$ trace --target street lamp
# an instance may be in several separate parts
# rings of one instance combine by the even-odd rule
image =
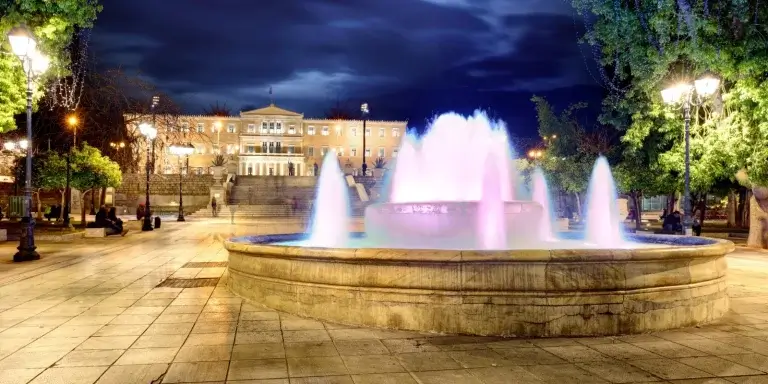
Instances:
[[[115,143],[117,142],[110,142],[110,147],[111,147],[116,150],[119,150],[124,148],[125,147],[125,143],[123,142]]]
[[[67,119],[67,123],[69,126],[73,131],[73,146],[77,147],[77,126],[79,122],[78,118],[74,115],[70,115]]]
[[[40,259],[40,255],[36,250],[34,239],[34,220],[31,215],[32,191],[31,175],[32,171],[32,149],[30,144],[32,140],[32,80],[46,71],[50,63],[47,57],[37,50],[37,42],[29,30],[22,26],[13,28],[8,35],[9,43],[14,54],[19,57],[26,76],[27,115],[26,123],[27,139],[19,142],[19,147],[26,150],[25,194],[24,192],[25,210],[21,225],[21,233],[18,251],[14,256],[14,261],[23,261]]]
[[[363,132],[362,159],[363,160],[362,165],[363,176],[366,176],[367,172],[366,155],[366,122],[368,114],[370,113],[368,103],[363,103],[361,106],[361,111],[363,122],[363,129],[362,127]]]
[[[178,156],[179,160],[179,211],[177,221],[181,222],[185,221],[183,209],[183,204],[182,181],[183,181],[182,174],[182,159],[188,156],[194,152],[194,147],[189,144],[173,144],[170,148],[171,154]]]
[[[691,221],[692,211],[690,199],[690,131],[691,109],[692,105],[700,105],[704,103],[706,99],[715,94],[720,84],[720,79],[710,75],[706,75],[695,81],[693,85],[689,83],[682,83],[661,91],[661,95],[665,104],[676,106],[681,106],[684,113],[684,133],[685,137],[684,192],[683,198],[684,214],[682,222],[685,235],[692,235]]]
[[[154,141],[158,131],[151,125],[144,123],[139,125],[140,132],[147,140],[147,148],[146,171],[146,180],[145,213],[142,227],[142,231],[152,231],[153,229],[150,214],[150,146],[154,147]]]
[[[541,150],[530,150],[528,153],[528,157],[533,160],[537,160],[541,158],[542,157],[544,152]]]

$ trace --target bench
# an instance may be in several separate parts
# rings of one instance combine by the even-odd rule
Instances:
[[[104,228],[85,228],[84,237],[87,238],[93,238],[106,237],[106,229]]]

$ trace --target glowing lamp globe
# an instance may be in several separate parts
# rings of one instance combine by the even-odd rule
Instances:
[[[22,59],[29,55],[36,50],[36,41],[30,32],[25,27],[16,27],[11,30],[8,35],[9,42],[13,53],[21,59]]]
[[[713,95],[717,90],[720,84],[720,80],[713,76],[706,76],[694,82],[696,90],[699,96],[706,97]]]

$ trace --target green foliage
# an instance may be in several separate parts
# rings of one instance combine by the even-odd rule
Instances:
[[[117,187],[121,185],[122,181],[122,173],[118,164],[102,154],[99,150],[84,143],[80,148],[71,152],[71,161],[72,165],[71,182],[72,187],[81,190],[86,190],[92,188]]]
[[[217,167],[224,166],[227,164],[228,160],[224,155],[221,154],[217,154],[213,159],[211,163],[211,165]]]
[[[709,100],[694,99],[697,105],[692,110],[690,149],[692,192],[702,193],[732,182],[738,169],[745,168],[752,179],[761,184],[768,183],[768,84],[768,7],[757,0],[743,0],[691,2],[687,0],[637,0],[630,2],[618,2],[606,0],[573,0],[574,8],[593,22],[583,40],[598,49],[607,87],[613,91],[605,100],[601,121],[626,130],[621,140],[627,145],[626,162],[617,169],[624,188],[657,190],[664,183],[677,191],[682,189],[684,169],[684,127],[682,111],[663,104],[659,91],[680,81],[691,82],[707,72],[713,72],[721,81],[719,92]],[[657,175],[655,180],[647,179],[649,175]]]
[[[573,193],[580,193],[586,191],[592,169],[597,158],[602,155],[611,157],[615,151],[612,145],[613,136],[610,131],[602,127],[598,127],[588,130],[577,119],[576,113],[587,106],[583,103],[573,104],[558,114],[544,98],[535,95],[532,99],[536,108],[539,124],[539,132],[546,145],[546,150],[537,162],[547,175],[549,183],[566,192]]]
[[[6,36],[10,29],[24,23],[36,37],[39,49],[51,58],[51,66],[44,77],[66,74],[69,61],[66,48],[70,41],[76,27],[90,27],[102,8],[95,0],[14,0],[0,2],[0,36],[3,40],[0,44],[3,52],[11,52]],[[0,54],[0,132],[15,129],[14,115],[23,112],[26,107],[26,82],[20,61],[12,54]],[[39,98],[42,94],[39,89],[35,93],[35,99]],[[37,82],[44,85],[45,77]]]

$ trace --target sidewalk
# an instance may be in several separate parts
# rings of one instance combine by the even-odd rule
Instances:
[[[28,263],[8,263],[16,244],[0,244],[4,262],[0,264],[0,383],[242,383],[278,384],[299,383],[395,383],[400,384],[505,383],[768,383],[768,252],[741,248],[728,258],[732,313],[715,323],[699,327],[634,336],[586,338],[516,339],[428,334],[352,327],[300,318],[244,302],[226,290],[227,254],[220,241],[231,235],[296,232],[303,229],[299,223],[277,220],[239,225],[198,220],[186,223],[164,222],[160,230],[118,237],[75,242],[64,246],[41,245],[42,260]]]

